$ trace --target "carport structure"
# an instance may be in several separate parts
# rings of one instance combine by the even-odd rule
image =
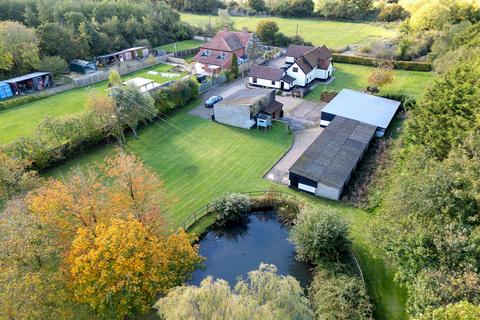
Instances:
[[[3,81],[9,84],[14,95],[24,94],[31,93],[35,91],[40,91],[48,87],[53,86],[53,80],[50,72],[35,72]]]

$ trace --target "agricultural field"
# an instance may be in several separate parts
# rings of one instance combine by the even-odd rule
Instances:
[[[288,36],[292,36],[296,34],[298,25],[298,34],[302,35],[306,41],[311,42],[316,45],[320,45],[324,44],[331,48],[338,49],[350,44],[357,44],[373,38],[391,38],[397,36],[397,31],[379,25],[368,23],[340,22],[336,21],[327,21],[316,19],[307,19],[303,18],[299,19],[289,18],[270,17],[266,18],[260,17],[231,17],[235,22],[235,28],[240,30],[245,26],[251,31],[255,30],[257,23],[261,20],[266,19],[275,21],[278,25],[280,30]],[[213,24],[216,16],[181,13],[181,19],[195,26],[208,23],[210,19]]]
[[[204,42],[199,40],[191,39],[190,40],[186,40],[160,46],[158,49],[167,51],[168,52],[174,52],[175,48],[175,43],[176,45],[176,51],[180,51],[197,48],[201,46]]]
[[[54,117],[65,116],[81,112],[85,109],[85,103],[89,96],[96,94],[107,94],[107,81],[103,81],[87,87],[71,90],[57,94],[32,102],[0,111],[0,143],[6,143],[13,140],[18,136],[23,136],[30,135],[38,124],[42,122],[45,117],[49,116]],[[123,81],[136,77],[141,77],[153,80],[158,83],[162,83],[180,78],[185,74],[175,78],[165,78],[158,75],[149,75],[148,71],[152,70],[160,72],[169,72],[172,66],[163,64],[160,64],[150,68],[142,70],[122,76]]]
[[[333,75],[335,79],[330,85],[323,85],[321,84],[314,88],[306,97],[308,100],[319,101],[321,92],[327,90],[332,90],[339,91],[345,88],[357,90],[364,90],[368,85],[368,77],[372,71],[373,67],[350,64],[338,63],[334,63],[334,68]],[[382,88],[381,89],[380,93],[395,92],[401,92],[420,98],[428,85],[428,84],[432,82],[434,74],[431,72],[411,71],[403,70],[394,70],[394,79],[392,83]]]

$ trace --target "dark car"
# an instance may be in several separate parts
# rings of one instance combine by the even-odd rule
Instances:
[[[220,96],[213,96],[209,98],[208,98],[205,103],[205,107],[208,108],[213,108],[214,105],[224,99]]]

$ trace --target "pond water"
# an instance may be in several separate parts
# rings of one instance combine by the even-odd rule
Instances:
[[[262,262],[275,265],[278,269],[278,274],[294,276],[305,288],[311,281],[310,267],[308,264],[296,261],[294,245],[288,241],[288,228],[280,222],[274,212],[252,213],[243,224],[228,227],[210,231],[200,242],[200,254],[206,258],[205,269],[194,271],[191,284],[198,285],[206,276],[210,275],[216,279],[220,278],[229,282],[231,286],[235,285],[238,276],[246,277],[248,272],[257,269]]]

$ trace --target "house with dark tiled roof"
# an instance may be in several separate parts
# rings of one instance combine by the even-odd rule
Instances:
[[[246,28],[238,32],[230,31],[226,28],[223,30],[219,31],[213,39],[203,45],[193,59],[195,66],[195,73],[200,74],[217,74],[226,69],[230,68],[232,61],[233,54],[236,54],[238,63],[241,64],[248,60],[247,53],[247,48],[251,35]]]
[[[253,66],[249,75],[249,85],[256,86],[274,88],[284,90],[289,90],[295,87],[305,87],[315,80],[326,80],[331,77],[333,68],[332,63],[332,55],[329,49],[324,46],[320,47],[310,47],[306,46],[290,45],[287,50],[286,65],[285,69],[277,68],[273,68],[262,66]],[[291,58],[290,63],[287,62],[287,58]]]

